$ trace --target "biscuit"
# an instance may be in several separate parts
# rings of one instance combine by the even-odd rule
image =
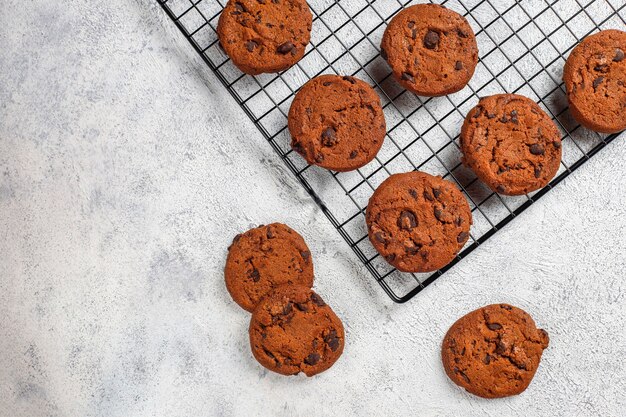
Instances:
[[[468,313],[452,325],[445,336],[442,346],[442,360],[447,375],[456,384],[475,395],[486,398],[497,398],[520,394],[527,388],[536,373],[543,351],[550,344],[547,332],[541,329],[537,329],[534,321],[527,313],[520,309],[507,304],[492,304]]]
[[[225,269],[225,278],[226,286],[234,301],[247,311],[252,311],[262,297],[281,284],[297,284],[312,287],[314,276],[313,265],[309,249],[302,237],[296,232],[284,224],[274,223],[269,225],[257,227],[235,237],[232,244],[229,248]]]
[[[381,54],[391,68],[395,78],[406,89],[422,96],[441,96],[459,91],[468,83],[472,76],[478,61],[478,49],[474,33],[466,19],[457,13],[437,4],[418,4],[406,8],[393,17],[385,30],[381,44]]]
[[[366,212],[366,220],[369,238],[374,247],[391,265],[404,272],[427,272],[439,269],[451,262],[468,240],[472,218],[470,208],[464,196],[452,182],[421,172],[411,172],[391,175],[379,186],[371,197]]]
[[[288,125],[292,140],[291,145],[293,149],[305,158],[308,163],[336,171],[350,171],[363,166],[373,159],[382,146],[386,131],[385,120],[379,97],[370,85],[354,77],[333,75],[321,75],[309,81],[298,91],[289,110]]]
[[[302,372],[309,376],[313,376],[330,368],[342,354],[345,337],[342,322],[320,296],[307,287],[295,285],[285,285],[278,288],[259,303],[252,315],[249,330],[250,343],[253,355],[261,365],[272,371],[285,375],[294,375]]]
[[[461,130],[460,139],[461,149],[464,155],[463,162],[493,191],[507,195],[519,195],[528,193],[546,186],[558,171],[561,159],[561,138],[559,130],[549,116],[533,101],[523,96],[512,94],[499,94],[481,99],[475,108],[468,113]]]
[[[285,70],[292,66],[304,56],[306,46],[309,42],[312,23],[312,14],[305,0],[229,0],[220,16],[217,29],[217,33],[221,47],[231,59],[234,65],[247,74],[273,73]]]

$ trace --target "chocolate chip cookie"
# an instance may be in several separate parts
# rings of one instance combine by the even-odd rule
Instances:
[[[369,238],[376,250],[392,265],[403,272],[427,272],[440,269],[451,261],[468,240],[472,218],[470,208],[463,194],[449,181],[421,172],[411,172],[391,175],[378,187],[370,199],[366,212],[366,220]]]
[[[356,169],[370,162],[381,148],[386,131],[385,120],[379,97],[370,85],[363,81],[352,76],[322,75],[307,82],[296,95],[289,110],[288,125],[292,140],[291,147],[306,159],[308,163],[337,171],[347,171]]]
[[[544,187],[557,173],[561,159],[561,139],[559,130],[549,116],[533,101],[523,96],[512,94],[499,94],[481,99],[476,107],[469,111],[462,127],[460,138],[461,149],[464,155],[463,162],[474,171],[479,178],[490,188],[498,193],[508,195],[521,195]]]
[[[225,280],[227,288],[235,302],[248,311],[252,311],[262,297],[281,284],[296,284],[311,287],[313,283],[314,274],[310,251],[302,237],[296,232],[284,224],[274,223],[269,225],[257,227],[235,237],[232,244],[229,248],[225,269]]]
[[[417,4],[401,11],[391,20],[384,33],[381,45],[381,54],[391,67],[394,76],[404,88],[421,96],[440,96],[453,93],[462,89],[471,79],[478,61],[478,48],[472,28],[464,17],[442,6],[434,4]]]
[[[518,308],[507,304],[494,304],[473,311],[459,319],[447,332],[442,345],[442,360],[447,375],[453,382],[471,393],[486,398],[498,398],[520,394],[528,387],[536,372],[544,349],[548,347],[549,339],[547,332],[541,329],[537,329],[535,323],[529,314]]]
[[[219,18],[217,33],[220,44],[235,66],[247,74],[273,73],[285,70],[293,65],[303,57],[306,47],[309,42],[312,23],[312,14],[305,0],[229,0]]]
[[[575,119],[584,126],[592,130],[605,133],[616,133],[626,129],[626,119],[624,115],[626,107],[626,60],[624,59],[626,51],[626,32],[618,30],[605,30],[587,37],[575,47],[566,61],[563,76],[571,112]]]
[[[255,309],[252,315],[249,330],[251,348],[254,356],[260,364],[272,371],[285,375],[293,375],[303,372],[310,377],[328,369],[337,361],[343,350],[345,337],[342,322],[320,296],[307,287],[294,285],[284,285],[263,299]]]

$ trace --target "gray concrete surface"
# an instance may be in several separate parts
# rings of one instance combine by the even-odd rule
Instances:
[[[389,300],[230,97],[153,1],[112,0],[108,2],[3,0],[0,4],[0,399],[0,416],[298,416],[303,415],[542,416],[621,416],[626,408],[626,286],[624,282],[626,234],[626,144],[621,137],[409,304],[396,306]],[[222,276],[226,248],[235,233],[253,224],[283,220],[302,233],[312,249],[317,273],[316,290],[328,300],[347,326],[345,354],[331,370],[313,378],[285,378],[265,371],[250,355],[246,333],[249,316],[229,299]],[[467,394],[448,381],[439,360],[439,345],[448,325],[467,311],[492,302],[508,302],[524,308],[550,333],[551,341],[531,388],[518,397],[487,401]]]

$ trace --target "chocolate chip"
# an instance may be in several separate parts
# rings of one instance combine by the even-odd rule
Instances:
[[[443,213],[441,209],[435,207],[434,210],[434,214],[435,218],[439,221],[443,221],[442,220]]]
[[[353,159],[357,157],[358,153],[358,151],[354,150],[350,152],[349,159]]]
[[[283,54],[283,55],[291,52],[295,52],[296,47],[295,46],[292,42],[288,41],[278,46],[277,51],[279,54]]]
[[[456,221],[455,219],[455,223],[458,227],[459,226],[463,223],[463,219],[461,217],[457,217]]]
[[[335,352],[338,348],[340,344],[340,340],[337,336],[337,332],[335,330],[331,330],[328,335],[327,334],[324,338],[325,343],[329,346],[332,351]]]
[[[401,76],[401,79],[407,81],[412,82],[410,83],[415,83],[415,81],[414,76],[407,72],[403,72]]]
[[[422,245],[412,246],[406,246],[405,244],[405,248],[404,246],[406,252],[411,255],[416,254],[421,249]]]
[[[260,274],[257,268],[252,268],[254,269],[248,272],[248,277],[252,279],[254,283],[255,282],[258,282],[260,278]]]
[[[414,21],[410,21],[407,26],[408,26],[409,29],[412,29],[414,27],[415,23]]]
[[[457,33],[460,37],[465,38],[466,38],[470,35],[468,33],[463,30],[459,28],[457,28]]]
[[[417,29],[413,28],[411,32],[411,36],[412,40],[415,40],[417,36]]]
[[[512,110],[510,114],[511,118],[510,119],[512,123],[518,124],[519,120],[518,119],[518,112],[516,110]]]
[[[356,79],[355,81],[354,77],[348,76],[343,76],[342,79],[351,83],[352,84],[356,84]]]
[[[283,311],[283,315],[288,315],[292,310],[292,304],[293,303],[289,302],[284,306]]]
[[[304,363],[312,366],[318,363],[320,359],[320,355],[316,353],[311,353],[304,359]]]
[[[382,232],[377,232],[373,234],[375,235],[374,236],[375,240],[381,243],[385,244],[387,243],[387,239],[384,236]]]
[[[292,145],[293,150],[300,154],[304,156],[306,156],[306,152],[301,142],[293,142]]]
[[[462,243],[466,242],[469,236],[469,233],[464,231],[460,233],[459,234],[457,237],[457,241],[458,243]]]
[[[502,304],[499,306],[503,309],[510,311],[512,310],[512,307],[510,305]]]
[[[258,3],[262,4],[266,4],[266,0],[257,0]]]
[[[561,147],[561,142],[559,141],[553,141],[552,143],[554,147],[558,149],[559,148]]]
[[[608,64],[601,64],[594,67],[594,70],[599,72],[604,73],[608,72],[609,66]]]
[[[236,11],[240,13],[245,11],[245,9],[242,3],[237,2],[236,4],[235,2],[235,7]]]
[[[301,251],[300,253],[304,261],[308,262],[308,261],[310,258],[310,251],[306,250],[308,251]]]
[[[400,229],[407,230],[411,230],[418,225],[418,221],[416,217],[412,212],[404,210],[401,213],[397,221],[397,224]]]
[[[248,51],[249,52],[253,52],[254,50],[258,45],[257,41],[251,40],[247,42],[246,43],[246,48]]]
[[[534,174],[535,178],[540,178],[541,176],[542,170],[541,166],[536,166],[534,169]]]
[[[439,42],[439,35],[436,31],[429,30],[426,34],[423,41],[424,45],[427,49],[434,49],[438,46]]]
[[[322,131],[321,137],[322,143],[324,146],[331,147],[337,144],[338,141],[336,137],[336,133],[335,129],[331,127],[328,127]]]
[[[458,70],[456,71],[463,69],[463,63],[460,61],[456,61],[455,66],[455,70]]]
[[[409,193],[414,199],[418,199],[417,198],[418,195],[416,190],[414,189],[409,189]]]
[[[434,188],[433,190],[433,194],[436,199],[438,199],[441,195],[441,190],[438,188]]]
[[[487,113],[486,116],[488,119],[494,119],[496,116],[496,114],[492,113]]]
[[[483,360],[483,363],[487,365],[489,365],[491,361],[491,356],[488,354],[486,354]]]
[[[496,191],[499,193],[504,193],[506,190],[504,186],[503,185],[499,185],[496,187]]]
[[[478,118],[482,113],[482,108],[478,107],[476,107],[472,116],[474,118]]]
[[[267,239],[272,239],[274,236],[272,232],[270,227],[268,226],[266,231],[266,235]]]
[[[304,303],[295,303],[296,308],[301,311],[303,312],[307,312],[308,310],[308,308],[306,304]]]
[[[426,191],[424,191],[423,194],[424,198],[429,201],[434,201],[434,199],[432,195],[431,195]]]
[[[327,81],[323,83],[323,86],[329,86],[333,84],[331,83],[333,82]]]
[[[323,154],[320,153],[316,155],[315,160],[318,163],[320,163],[324,161],[324,157]]]
[[[311,295],[311,299],[316,305],[321,306],[325,306],[326,304],[322,298],[317,294],[316,293],[312,293]]]
[[[496,346],[495,353],[501,355],[506,352],[506,348],[504,344],[501,340],[499,340],[496,342]]]
[[[502,326],[498,323],[487,323],[487,325],[488,329],[493,330],[498,330],[502,329]]]
[[[386,260],[391,263],[392,262],[396,259],[396,254],[392,254],[394,253],[390,254],[386,256],[385,257]]]
[[[504,115],[498,120],[503,123],[507,123],[508,121],[508,117],[507,119],[506,115]]]
[[[469,384],[470,382],[470,380],[468,376],[462,371],[455,367],[454,369],[457,374],[459,374],[464,381]]]
[[[624,52],[622,49],[618,48],[616,48],[615,51],[615,56],[613,59],[614,62],[621,62],[624,58]]]
[[[381,48],[380,54],[382,58],[386,61],[388,60],[388,55],[386,51],[384,50],[386,49]]]
[[[530,153],[534,155],[543,155],[545,152],[545,150],[543,146],[539,144],[532,144],[529,149]]]
[[[604,78],[604,77],[600,76],[602,77],[596,77],[598,78],[594,79],[593,84],[594,91],[596,90],[599,85],[603,82]]]

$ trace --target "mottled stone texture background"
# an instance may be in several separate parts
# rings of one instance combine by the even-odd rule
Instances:
[[[327,415],[508,416],[512,415],[619,416],[626,410],[626,182],[626,141],[621,137],[410,303],[397,306],[390,301],[239,108],[158,7],[155,1],[3,0],[0,4],[0,417],[69,416],[282,416]],[[345,323],[348,338],[344,355],[331,370],[314,378],[277,376],[262,369],[250,355],[247,336],[249,315],[231,301],[223,283],[222,271],[227,247],[234,234],[256,224],[282,220],[301,232],[311,247],[317,273],[316,290],[326,298]],[[493,302],[509,302],[529,311],[552,338],[535,380],[524,394],[514,398],[488,401],[469,396],[447,380],[439,359],[440,341],[452,321],[471,309]]]

